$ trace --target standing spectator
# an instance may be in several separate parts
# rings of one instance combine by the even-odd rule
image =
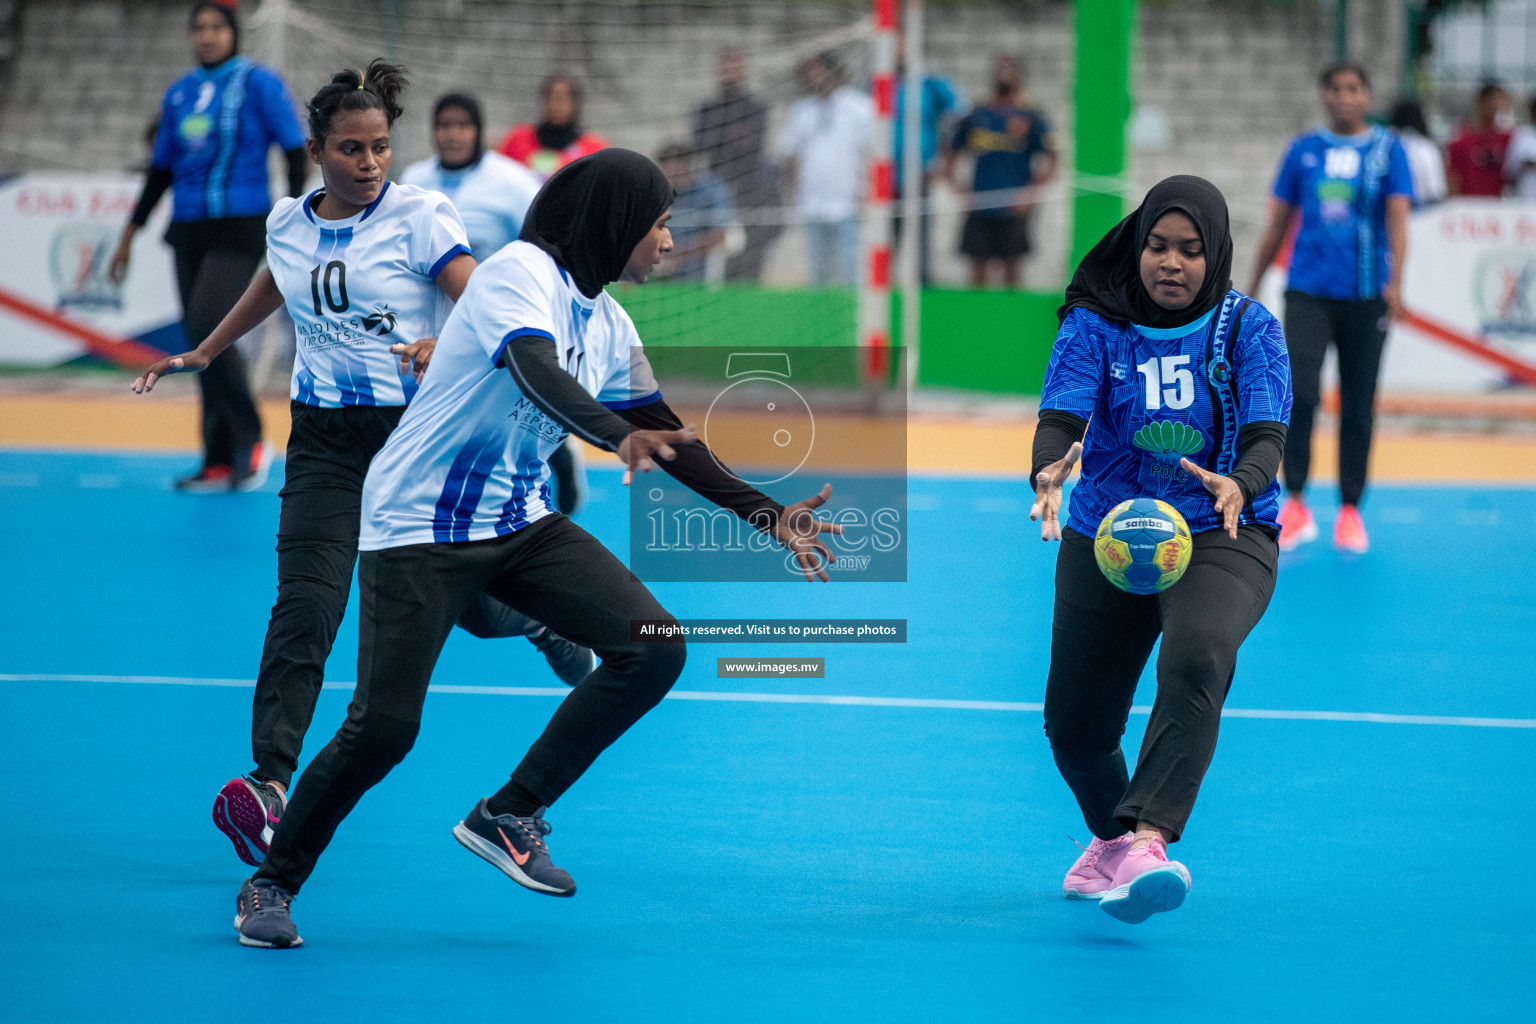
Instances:
[[[582,92],[580,84],[573,76],[555,73],[544,79],[540,86],[541,118],[539,124],[523,123],[511,128],[498,147],[501,153],[533,170],[544,179],[574,160],[607,147],[606,139],[594,133],[583,132],[580,126]]]
[[[173,247],[186,341],[195,349],[232,308],[252,278],[265,252],[265,219],[271,207],[267,169],[268,150],[276,143],[287,155],[289,196],[302,195],[309,166],[304,137],[287,87],[277,73],[238,54],[239,26],[233,8],[211,0],[200,0],[190,9],[189,30],[198,67],[174,83],[165,94],[149,169],[140,198],[109,265],[109,276],[119,285],[127,275],[134,239],[167,189],[173,190],[173,215],[165,240]],[[255,489],[263,483],[272,453],[262,441],[262,427],[239,350],[229,346],[199,375],[203,461],[198,471],[175,482],[178,490],[200,492]]]
[[[918,224],[919,273],[922,284],[927,285],[931,279],[930,241],[932,220],[928,207],[933,165],[937,156],[942,122],[959,107],[958,95],[952,81],[934,74],[925,74],[922,82],[919,114],[921,178],[920,187],[923,211]],[[904,190],[905,156],[906,48],[904,31],[897,34],[894,124],[894,156],[896,215],[894,222],[894,241],[900,245],[903,226],[901,199]]]
[[[1011,289],[1021,284],[1020,260],[1032,251],[1031,220],[1037,201],[1034,190],[1055,177],[1059,162],[1057,141],[1051,123],[1041,112],[1025,107],[1022,64],[1002,54],[995,59],[992,98],[986,106],[979,106],[959,122],[945,164],[945,176],[955,188],[955,162],[961,152],[976,156],[971,200],[973,205],[963,228],[960,251],[972,259],[972,285],[978,288],[987,286],[989,265],[1000,264],[1003,284]]]
[[[400,182],[443,193],[450,199],[463,222],[477,263],[483,262],[518,237],[528,208],[543,182],[535,172],[499,153],[483,151],[483,117],[477,97],[451,92],[435,101],[433,116],[433,142],[437,155],[406,167]]]
[[[842,84],[842,72],[835,55],[827,51],[805,62],[801,68],[802,81],[808,94],[791,105],[777,145],[785,163],[786,190],[793,194],[809,243],[810,279],[815,285],[848,285],[858,282],[859,234],[859,210],[864,192],[866,162],[874,123],[874,109],[869,97]]]
[[[1513,184],[1517,196],[1529,200],[1536,199],[1536,96],[1529,101],[1528,114],[1531,122],[1517,128],[1513,134],[1505,157],[1504,172],[1506,180]]]
[[[1269,205],[1269,223],[1260,245],[1249,294],[1257,294],[1263,274],[1278,254],[1295,216],[1300,215],[1285,298],[1284,329],[1290,360],[1294,401],[1283,462],[1287,499],[1279,514],[1281,550],[1289,550],[1316,537],[1319,531],[1303,496],[1309,473],[1313,419],[1319,396],[1322,364],[1329,345],[1336,346],[1340,381],[1339,482],[1341,505],[1334,531],[1334,544],[1341,550],[1364,554],[1369,540],[1358,508],[1366,486],[1378,374],[1389,321],[1401,312],[1400,285],[1407,249],[1407,225],[1414,185],[1404,147],[1392,131],[1366,123],[1371,96],[1367,72],[1354,62],[1340,62],[1326,68],[1319,78],[1329,125],[1295,138],[1282,162]]]
[[[1397,133],[1405,151],[1413,178],[1415,206],[1424,206],[1445,200],[1447,193],[1446,173],[1444,158],[1438,145],[1430,139],[1421,104],[1416,100],[1402,99],[1393,108],[1389,123]]]
[[[706,160],[709,170],[723,181],[734,196],[735,206],[745,220],[745,246],[727,259],[726,278],[735,281],[758,281],[769,244],[782,232],[779,210],[782,200],[778,169],[767,157],[768,107],[747,89],[745,58],[739,49],[728,47],[718,51],[718,94],[697,107],[693,120],[693,147]]]
[[[1509,106],[1509,94],[1500,86],[1489,82],[1478,93],[1471,123],[1463,126],[1452,140],[1449,149],[1448,183],[1450,195],[1499,197],[1503,194],[1505,157],[1512,135],[1500,127],[1498,122]]]
[[[726,242],[726,231],[736,218],[729,189],[712,171],[694,169],[692,156],[687,147],[677,142],[662,148],[657,159],[675,192],[669,225],[674,247],[665,258],[661,269],[669,279],[677,281],[704,281],[709,254]]]

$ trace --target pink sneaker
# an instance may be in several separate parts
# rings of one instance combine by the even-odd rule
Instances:
[[[1133,838],[1132,833],[1128,832],[1114,840],[1106,841],[1096,837],[1083,851],[1067,874],[1063,886],[1063,897],[1070,899],[1096,900],[1114,886],[1113,877],[1123,857],[1130,848]]]
[[[1349,505],[1342,505],[1334,525],[1334,544],[1339,550],[1356,554],[1365,554],[1369,548],[1369,539],[1357,506]]]
[[[1113,879],[1114,886],[1101,896],[1100,905],[1105,912],[1125,923],[1141,923],[1155,913],[1174,910],[1182,904],[1191,887],[1190,875],[1184,864],[1167,859],[1165,842],[1159,836],[1146,845],[1128,851],[1123,857]]]
[[[1294,498],[1287,498],[1278,515],[1278,522],[1281,530],[1278,543],[1281,551],[1292,551],[1301,544],[1317,539],[1318,527],[1309,509],[1300,501]]]

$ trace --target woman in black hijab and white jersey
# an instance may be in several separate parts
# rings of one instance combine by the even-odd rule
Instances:
[[[602,663],[565,699],[505,786],[473,808],[453,832],[462,844],[527,888],[553,896],[574,896],[576,883],[550,860],[544,813],[618,737],[664,697],[684,667],[684,642],[634,642],[631,621],[672,619],[617,557],[554,508],[548,489],[550,455],[569,433],[616,454],[626,463],[625,483],[655,465],[786,546],[809,579],[824,579],[831,554],[818,536],[842,530],[813,516],[832,488],[786,508],[729,473],[663,401],[630,318],[603,287],[621,278],[642,284],[670,246],[671,185],[653,161],[627,150],[609,149],[573,162],[549,179],[530,209],[520,237],[477,268],[439,336],[430,373],[368,472],[364,488],[359,567],[360,621],[358,684],[343,726],[300,777],[261,869],[239,890],[236,923],[242,945],[287,947],[300,944],[288,908],[344,817],[410,751],[435,661],[456,619],[483,591],[597,653]]]
[[[1095,899],[1108,914],[1131,924],[1181,904],[1191,885],[1188,869],[1167,857],[1166,846],[1180,838],[1215,748],[1221,708],[1233,679],[1238,649],[1267,607],[1275,584],[1279,468],[1292,401],[1288,359],[1280,324],[1265,308],[1230,287],[1232,248],[1225,200],[1211,182],[1177,175],[1154,186],[1140,207],[1107,234],[1082,261],[1067,291],[1060,330],[1047,368],[1032,459],[1037,496],[1030,518],[1042,519],[1042,540],[1060,540],[1045,725],[1058,768],[1071,789],[1095,838],[1068,872],[1063,888],[1068,898]],[[1092,540],[1103,517],[1122,501],[1152,497],[1178,508],[1194,539],[1189,568],[1179,581],[1160,594],[1140,595],[1119,591],[1097,570]],[[1138,680],[1160,634],[1156,698],[1133,776],[1119,747]],[[1080,453],[1083,466],[1064,529],[1058,520],[1063,485]]]

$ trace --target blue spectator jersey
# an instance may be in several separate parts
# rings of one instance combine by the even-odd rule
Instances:
[[[922,88],[919,117],[921,165],[927,169],[938,153],[938,133],[941,120],[959,107],[958,95],[951,81],[935,75],[925,76]],[[896,84],[894,119],[894,166],[896,187],[901,188],[904,170],[905,105],[906,91],[904,80],[898,76]]]
[[[1273,191],[1275,197],[1299,209],[1301,218],[1291,263],[1288,287],[1322,298],[1351,300],[1379,298],[1389,271],[1389,250],[1386,229],[1386,201],[1389,196],[1414,197],[1413,181],[1405,150],[1396,134],[1374,125],[1357,136],[1343,137],[1321,128],[1294,140],[1282,163]]]
[[[1040,112],[1014,107],[1000,108],[988,105],[976,108],[959,121],[952,142],[952,148],[957,151],[968,150],[976,154],[973,190],[978,192],[1024,188],[1033,180],[1032,161],[1035,155],[1054,151],[1051,123]],[[1011,204],[982,209],[976,212],[991,216],[1010,216]]]
[[[1249,300],[1240,325],[1233,326],[1234,313],[1246,297],[1232,289],[1219,307],[1188,326],[1161,330],[1110,320],[1080,307],[1071,310],[1060,328],[1046,373],[1040,409],[1057,409],[1089,420],[1081,459],[1081,478],[1071,493],[1068,527],[1091,538],[1113,506],[1135,497],[1153,497],[1170,503],[1185,517],[1192,534],[1222,528],[1213,499],[1197,478],[1178,465],[1181,456],[1225,476],[1237,462],[1240,427],[1260,420],[1288,423],[1292,405],[1289,361],[1280,322],[1260,304]],[[1276,480],[1242,511],[1239,522],[1277,525],[1280,485]]]
[[[151,162],[153,167],[173,172],[174,221],[266,215],[271,208],[266,156],[272,143],[287,151],[306,143],[286,86],[275,72],[238,55],[211,69],[197,68],[173,84],[165,94]]]

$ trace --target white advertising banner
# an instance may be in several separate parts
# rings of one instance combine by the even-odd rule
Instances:
[[[1536,203],[1513,200],[1461,198],[1418,211],[1410,216],[1408,253],[1402,293],[1408,316],[1391,328],[1383,360],[1380,390],[1476,393],[1503,387],[1513,381],[1536,383]],[[1267,275],[1260,301],[1282,314],[1285,270],[1275,268]],[[1325,384],[1336,383],[1335,361],[1331,352],[1325,370]]]
[[[162,240],[172,204],[166,199],[135,241],[128,275],[122,286],[111,284],[106,269],[142,186],[142,175],[23,174],[0,182],[0,366],[46,367],[84,355],[90,347],[67,330],[70,323],[82,325],[110,338],[141,339],[160,348],[170,344],[166,335],[175,336],[181,315],[171,250]],[[18,304],[45,316],[19,314]]]
[[[1413,215],[1410,224],[1408,258],[1402,286],[1405,309],[1475,348],[1432,334],[1410,321],[1393,329],[1385,362],[1383,386],[1388,389],[1473,391],[1502,386],[1513,376],[1505,358],[1536,369],[1536,203],[1516,200],[1456,198]]]

